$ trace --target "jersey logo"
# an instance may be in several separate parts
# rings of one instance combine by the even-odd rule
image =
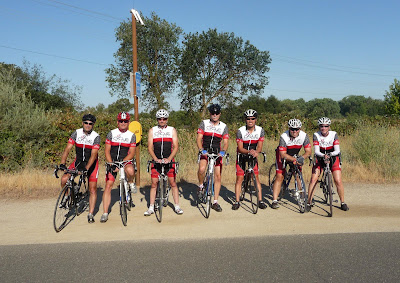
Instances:
[[[222,131],[223,129],[219,127],[215,127],[214,125],[207,125],[205,129],[206,129],[206,132],[212,132],[220,134],[222,134]]]
[[[113,137],[113,141],[115,142],[124,143],[130,143],[130,138],[126,137],[125,139],[121,134],[117,134],[119,135]]]
[[[77,137],[77,143],[83,144],[83,143],[92,145],[94,141],[91,139],[89,139],[86,135],[82,135],[84,136]]]
[[[157,131],[153,133],[153,134],[155,138],[170,137],[172,137],[172,133],[171,132],[167,132],[160,130]]]

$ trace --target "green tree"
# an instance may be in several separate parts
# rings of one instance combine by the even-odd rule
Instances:
[[[345,97],[338,102],[340,107],[340,112],[343,116],[356,115],[366,115],[373,116],[383,114],[383,101],[378,99],[374,99],[370,97],[367,97],[359,95],[351,95]]]
[[[340,117],[340,109],[339,104],[338,102],[328,98],[318,99],[319,98],[308,101],[306,104],[306,117],[312,118],[316,118],[324,116],[331,118],[335,118]]]
[[[145,25],[137,25],[137,46],[138,68],[142,76],[142,89],[143,99],[139,100],[150,110],[169,107],[165,94],[173,90],[177,80],[177,66],[176,62],[179,55],[180,50],[178,45],[179,37],[182,32],[181,28],[160,18],[153,12],[149,18],[143,17]],[[132,31],[130,19],[120,23],[116,30],[116,41],[120,43],[120,47],[114,55],[116,64],[106,69],[107,76],[106,80],[110,88],[110,95],[113,96],[117,93],[119,97],[129,97],[130,91],[128,87],[130,78],[130,74],[133,70],[132,59]]]
[[[400,82],[396,79],[395,79],[393,84],[390,85],[388,91],[386,91],[385,98],[385,108],[387,113],[390,114],[400,114]]]
[[[216,29],[211,29],[206,32],[198,33],[191,33],[186,35],[183,41],[183,49],[180,64],[180,71],[181,89],[179,96],[181,99],[181,108],[188,110],[201,111],[205,118],[207,106],[214,101],[227,102],[231,102],[233,98],[240,99],[245,95],[252,93],[259,94],[268,83],[268,79],[265,73],[269,71],[268,65],[271,61],[268,51],[260,51],[253,45],[232,33],[218,33]]]
[[[134,104],[130,102],[128,98],[121,98],[111,104],[107,107],[106,111],[111,114],[117,114],[122,111],[129,112],[133,109],[134,105]]]

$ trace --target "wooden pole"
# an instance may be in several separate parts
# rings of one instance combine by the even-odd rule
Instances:
[[[132,14],[132,40],[133,62],[133,68],[134,80],[133,84],[134,92],[133,90],[134,95],[133,100],[134,98],[134,117],[135,121],[139,121],[138,99],[136,89],[136,77],[135,75],[138,70],[137,61],[137,46],[136,25],[136,19],[133,13]],[[139,190],[140,186],[140,146],[141,145],[137,144],[136,151],[137,172],[136,173],[136,186]]]

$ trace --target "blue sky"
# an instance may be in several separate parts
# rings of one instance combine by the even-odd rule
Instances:
[[[280,99],[294,99],[303,98],[307,100],[326,97],[338,100],[348,95],[363,95],[381,99],[395,78],[400,79],[400,39],[399,35],[400,19],[400,1],[374,1],[370,0],[358,1],[327,0],[311,1],[235,1],[221,1],[127,0],[104,1],[84,0],[0,0],[0,62],[21,65],[24,58],[33,64],[40,64],[48,75],[54,74],[75,84],[83,87],[81,99],[85,106],[95,106],[100,103],[107,105],[115,101],[117,97],[111,97],[105,81],[105,68],[114,63],[113,53],[119,48],[114,36],[114,31],[121,21],[131,17],[129,9],[134,8],[147,17],[153,10],[161,17],[180,26],[186,33],[205,31],[212,27],[221,32],[232,32],[255,45],[259,50],[268,50],[272,58],[269,75],[270,81],[264,92],[265,98],[273,94]],[[174,102],[174,94],[170,94],[169,102]]]

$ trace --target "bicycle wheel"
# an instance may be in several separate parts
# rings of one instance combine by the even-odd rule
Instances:
[[[328,195],[328,199],[329,197],[328,203],[330,211],[329,216],[332,217],[333,215],[333,204],[332,206],[333,200],[333,194],[332,196],[333,190],[332,175],[330,171],[326,176],[326,180]]]
[[[126,196],[125,185],[123,181],[121,181],[120,184],[120,213],[122,222],[124,226],[127,226],[127,209]]]
[[[243,201],[245,196],[246,186],[246,176],[242,182],[241,186],[240,201]]]
[[[171,188],[169,184],[168,185],[168,186],[164,192],[164,196],[163,205],[164,207],[168,207],[167,206],[169,202],[169,195]]]
[[[54,228],[56,232],[60,232],[66,225],[68,218],[72,216],[73,215],[72,210],[71,199],[71,188],[69,185],[65,185],[63,189],[61,191],[57,199],[54,212],[53,222]]]
[[[320,182],[320,186],[322,189],[324,197],[324,201],[327,205],[328,204],[329,198],[329,193],[327,188],[326,177],[326,173],[324,172]]]
[[[256,214],[258,211],[258,206],[259,202],[258,195],[258,189],[256,179],[254,172],[252,172],[249,176],[248,174],[247,190],[249,194],[250,197],[249,198],[252,206],[252,210],[253,214]]]
[[[206,194],[206,202],[205,217],[208,219],[211,211],[211,204],[213,192],[213,185],[214,187],[213,178],[213,174],[210,174],[207,178],[208,183],[207,181]]]
[[[163,197],[165,188],[165,182],[162,178],[158,183],[157,190],[155,204],[155,214],[157,219],[160,224],[162,220],[162,219]]]
[[[302,174],[299,170],[296,174],[296,178],[295,183],[298,206],[301,213],[304,213],[306,208],[307,202],[307,193],[306,188]]]

